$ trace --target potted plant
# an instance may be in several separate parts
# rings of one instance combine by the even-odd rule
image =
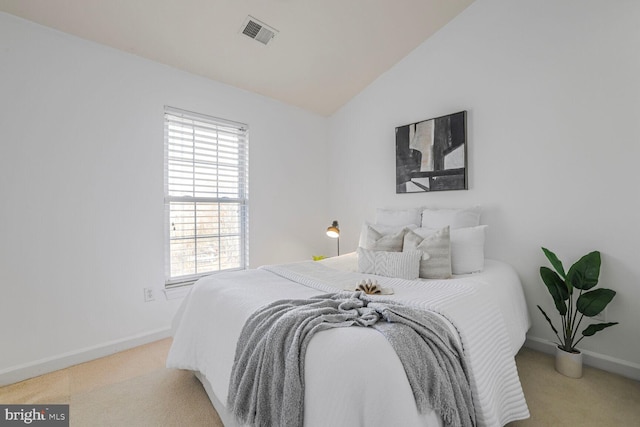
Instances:
[[[540,275],[553,299],[556,308],[561,318],[561,336],[549,317],[539,305],[537,306],[549,324],[558,339],[556,357],[556,370],[567,376],[578,378],[582,377],[582,353],[575,348],[581,340],[611,326],[618,324],[618,322],[594,323],[583,329],[578,339],[579,328],[584,316],[591,318],[597,315],[603,311],[616,294],[613,290],[601,288],[592,289],[598,284],[601,262],[600,252],[594,251],[584,256],[570,267],[566,274],[562,263],[555,254],[546,248],[541,248],[555,270],[544,266],[540,267]]]

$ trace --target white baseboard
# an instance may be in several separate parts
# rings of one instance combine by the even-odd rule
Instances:
[[[106,356],[142,345],[166,338],[171,336],[171,328],[157,330],[94,346],[81,349],[74,351],[28,363],[7,368],[0,371],[0,386],[11,384],[58,370]]]
[[[609,356],[589,351],[582,350],[584,364],[589,366],[620,375],[635,380],[640,381],[640,364],[638,364]],[[527,336],[524,346],[548,354],[555,354],[557,344],[540,338]]]

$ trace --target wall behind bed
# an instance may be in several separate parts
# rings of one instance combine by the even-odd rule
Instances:
[[[0,385],[167,335],[180,299],[167,301],[160,291],[163,287],[163,105],[167,105],[246,123],[250,125],[250,261],[252,266],[310,258],[313,253],[326,253],[327,243],[321,236],[329,221],[326,205],[326,167],[321,160],[326,158],[326,118],[262,97],[46,28],[0,12],[0,326]],[[156,302],[143,302],[144,287],[156,288]]]
[[[554,250],[568,264],[591,250],[601,250],[603,258],[601,285],[618,291],[618,297],[608,306],[607,319],[621,324],[583,341],[579,347],[592,353],[591,362],[610,361],[609,367],[640,378],[640,350],[637,327],[640,322],[640,266],[637,247],[640,240],[638,177],[640,122],[640,56],[636,55],[640,40],[640,2],[571,1],[479,0],[357,96],[330,119],[329,148],[334,155],[330,168],[330,214],[342,223],[341,245],[345,251],[355,249],[362,220],[375,220],[375,207],[459,207],[479,204],[485,209],[481,221],[488,225],[487,257],[504,260],[515,266],[523,282],[533,323],[528,344],[553,349],[545,344],[554,336],[535,307],[537,303],[553,311],[551,300],[538,277],[538,267],[546,263],[540,245]],[[395,195],[394,127],[463,110],[468,110],[469,190]]]

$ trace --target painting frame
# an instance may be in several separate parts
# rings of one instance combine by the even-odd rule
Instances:
[[[468,157],[467,150],[468,146],[466,125],[467,111],[463,111],[400,126],[395,128],[396,149],[396,194],[429,192],[435,191],[468,190]]]

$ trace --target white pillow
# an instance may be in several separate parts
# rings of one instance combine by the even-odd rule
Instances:
[[[384,236],[396,234],[401,231],[407,229],[413,229],[418,228],[414,225],[400,226],[388,226],[375,224],[371,224],[366,222],[362,224],[358,247],[363,247],[367,249],[372,249],[367,243],[371,241],[369,237],[369,231],[372,230],[378,234],[380,234]],[[402,243],[397,251],[398,252],[402,251],[402,245]]]
[[[480,223],[481,208],[478,206],[462,209],[424,209],[422,213],[421,228],[440,229],[448,225],[452,229],[478,226]]]
[[[393,226],[406,226],[412,224],[419,228],[421,221],[421,212],[419,208],[407,209],[376,209],[376,225]]]
[[[464,274],[480,272],[484,269],[485,255],[484,257],[485,235],[486,225],[479,225],[481,226],[462,228],[452,230],[451,239],[451,245],[452,267],[453,274]]]
[[[448,226],[439,230],[435,230],[431,235],[424,237],[410,230],[405,234],[403,251],[410,251],[419,250],[429,256],[424,258],[420,261],[419,277],[431,279],[447,279],[451,277],[452,273],[450,231]]]
[[[454,229],[450,231],[452,273],[456,275],[473,273],[482,271],[484,267],[484,255],[485,233],[487,225],[480,225],[481,226]],[[438,230],[423,228],[419,228],[412,231],[422,237],[427,237],[432,235]]]
[[[399,278],[410,280],[414,280],[419,277],[420,261],[423,254],[419,251],[394,252],[376,251],[360,247],[357,249],[358,259],[358,271],[361,273],[373,274],[381,276]]]

